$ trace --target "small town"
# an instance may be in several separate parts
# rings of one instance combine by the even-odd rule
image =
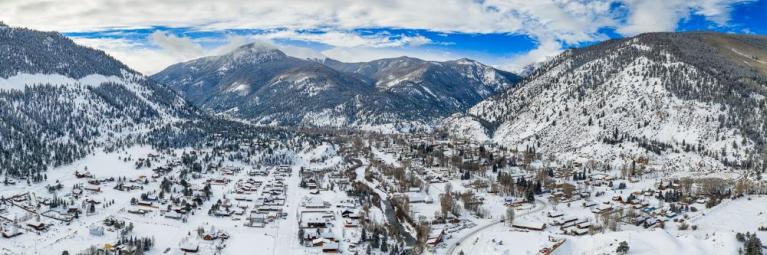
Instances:
[[[211,147],[165,150],[140,147],[108,153],[99,153],[69,166],[49,172],[39,181],[5,180],[0,201],[3,253],[19,250],[31,251],[53,245],[70,249],[62,252],[72,254],[219,254],[256,245],[266,253],[285,254],[323,253],[360,254],[416,254],[420,253],[465,254],[491,253],[507,249],[519,249],[528,253],[553,254],[561,247],[586,245],[592,238],[610,238],[612,247],[628,246],[626,233],[635,233],[634,239],[651,242],[654,236],[639,233],[661,231],[683,236],[712,232],[707,245],[720,245],[713,235],[722,230],[721,221],[735,220],[737,224],[759,224],[760,212],[749,219],[731,219],[732,214],[761,210],[745,203],[763,201],[767,186],[755,176],[740,176],[736,173],[707,172],[685,175],[657,165],[646,159],[621,159],[622,163],[562,161],[540,155],[529,149],[507,148],[440,137],[416,135],[383,135],[372,133],[355,133],[350,135],[324,134],[283,139],[261,139],[228,141]]]

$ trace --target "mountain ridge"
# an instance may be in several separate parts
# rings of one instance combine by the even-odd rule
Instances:
[[[329,58],[314,60],[306,60],[288,56],[278,50],[258,46],[258,52],[243,51],[257,46],[250,43],[224,55],[202,58],[173,65],[151,77],[175,90],[202,108],[218,114],[228,114],[264,125],[332,127],[350,127],[391,132],[403,131],[428,130],[440,119],[455,112],[464,110],[480,100],[511,86],[520,78],[516,75],[487,66],[475,61],[463,60],[436,62],[407,57],[383,59],[368,62],[346,63]],[[263,52],[272,52],[280,57],[269,58],[261,62],[243,62],[230,57],[234,54],[259,55]]]
[[[101,51],[78,45],[71,40],[56,32],[46,32],[5,26],[0,29],[0,58],[5,62],[0,68],[0,141],[0,162],[5,174],[12,176],[39,176],[48,166],[56,166],[69,163],[88,154],[97,148],[109,148],[137,142],[137,138],[157,127],[199,116],[200,112],[176,94],[128,67]]]
[[[765,100],[767,79],[760,66],[767,40],[760,36],[734,35],[705,32],[682,33],[648,33],[629,38],[609,40],[589,47],[568,50],[542,65],[515,88],[478,103],[464,114],[456,114],[445,120],[444,127],[454,136],[533,148],[540,152],[560,155],[564,158],[577,159],[612,159],[635,160],[641,157],[655,158],[664,167],[697,168],[700,164],[712,168],[731,166],[748,167],[759,161],[765,149]],[[749,54],[730,54],[740,50]],[[682,159],[689,162],[673,162]]]

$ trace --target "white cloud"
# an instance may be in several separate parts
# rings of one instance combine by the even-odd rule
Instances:
[[[453,60],[462,57],[448,52],[437,52],[414,48],[385,48],[355,47],[347,48],[341,47],[336,47],[320,52],[326,56],[338,60],[346,62],[362,62],[385,58],[392,58],[396,57],[407,56],[426,60],[437,61]]]
[[[720,25],[725,25],[730,19],[731,8],[734,4],[752,1],[750,0],[627,0],[625,3],[629,10],[629,15],[626,21],[622,26],[618,27],[618,32],[624,35],[633,35],[648,32],[675,31],[680,20],[687,19],[692,13],[706,17],[707,19],[715,22]]]
[[[112,56],[134,69],[145,74],[152,74],[168,66],[178,62],[178,58],[167,52],[156,48],[152,48],[123,39],[107,39],[101,38],[97,39],[83,38],[72,38],[76,43],[87,46],[103,50]]]
[[[538,46],[534,49],[526,53],[499,60],[496,66],[501,69],[513,72],[519,72],[529,64],[541,62],[545,61],[563,51],[562,46],[555,40],[551,38],[538,41]]]
[[[70,0],[5,0],[0,3],[0,16],[10,24],[47,30],[68,31],[99,30],[106,28],[121,28],[159,26],[190,27],[215,30],[235,28],[287,29],[308,29],[327,28],[340,31],[361,28],[394,28],[423,29],[442,32],[491,33],[513,33],[543,31],[560,34],[573,39],[590,37],[596,27],[610,23],[610,13],[604,11],[612,0],[597,0],[588,2],[553,0],[488,0],[484,1],[454,0],[415,1],[407,0],[380,0],[358,1],[348,0],[326,1],[302,0],[264,0],[245,3],[238,0],[200,1],[185,0],[167,1],[143,0],[110,0],[92,1]]]
[[[432,42],[429,38],[419,35],[410,36],[401,34],[397,35],[391,35],[387,33],[378,33],[370,35],[361,35],[353,32],[343,31],[311,32],[303,32],[292,30],[282,30],[253,35],[254,38],[270,40],[281,39],[285,39],[321,43],[337,47],[374,47],[372,48],[389,47],[418,46],[428,44]]]
[[[418,54],[436,58],[452,54],[444,52],[425,53],[412,49],[422,45],[435,43],[429,38],[419,35],[360,34],[356,29],[385,28],[420,29],[444,33],[500,33],[525,34],[539,42],[539,46],[528,53],[516,56],[501,56],[497,58],[503,66],[520,66],[529,61],[537,61],[561,51],[561,43],[569,44],[606,39],[605,35],[599,32],[601,28],[614,28],[625,36],[644,32],[676,30],[677,23],[695,13],[724,26],[728,22],[733,4],[750,0],[498,0],[370,0],[366,1],[344,0],[327,1],[305,0],[261,0],[244,3],[239,0],[166,0],[2,0],[0,4],[0,16],[9,25],[67,32],[96,31],[113,28],[143,28],[155,26],[182,27],[215,31],[242,28],[270,31],[253,37],[229,37],[225,46],[212,49],[201,47],[198,41],[161,33],[150,36],[152,49],[141,49],[126,42],[116,46],[97,43],[94,39],[78,39],[106,50],[146,73],[167,62],[185,60],[198,56],[221,53],[243,43],[258,40],[269,41],[286,39],[326,44],[331,47],[326,54],[353,59],[357,56],[393,56],[388,54]],[[319,52],[286,46],[292,54],[317,56]],[[151,52],[154,57],[147,57],[143,64],[137,56],[139,50]],[[617,12],[613,9],[616,3],[626,7]],[[127,47],[135,52],[122,52]],[[504,61],[517,61],[511,65]],[[300,32],[309,30],[322,32]],[[356,57],[361,60],[367,57]]]
[[[149,41],[158,46],[171,55],[182,61],[198,57],[203,54],[204,50],[203,47],[193,41],[189,38],[183,37],[178,37],[174,35],[158,31],[156,31],[149,35]]]

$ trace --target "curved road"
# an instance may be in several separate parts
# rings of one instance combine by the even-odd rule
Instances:
[[[499,219],[480,227],[465,235],[460,239],[456,242],[452,243],[446,254],[454,254],[455,250],[462,244],[471,237],[473,237],[480,232],[498,224],[502,222]],[[527,215],[544,210],[548,205],[540,200],[536,200],[536,204],[541,206],[537,206],[531,210],[515,215],[515,218]]]

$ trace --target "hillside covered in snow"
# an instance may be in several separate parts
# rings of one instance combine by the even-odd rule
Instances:
[[[453,115],[444,122],[444,127],[456,137],[493,142],[522,149],[530,149],[540,153],[555,154],[565,159],[594,160],[630,162],[646,158],[663,168],[710,169],[732,166],[748,168],[763,160],[767,141],[767,104],[764,99],[767,94],[767,38],[760,36],[689,32],[691,33],[656,33],[644,34],[631,38],[610,40],[590,47],[568,50],[539,67],[517,87],[497,96],[479,103],[464,114]]]
[[[89,154],[97,147],[105,147],[131,141],[136,137],[165,124],[176,122],[199,114],[197,110],[176,94],[124,65],[101,51],[77,45],[71,40],[55,32],[43,32],[0,25],[0,107],[0,164],[7,176],[29,176],[41,179],[41,171],[49,167],[65,164]]]

